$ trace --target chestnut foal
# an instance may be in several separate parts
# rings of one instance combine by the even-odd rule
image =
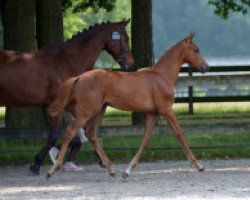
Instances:
[[[154,125],[156,120],[157,115],[162,116],[168,122],[170,127],[181,144],[188,158],[200,172],[204,167],[198,162],[189,147],[181,129],[180,128],[172,108],[175,98],[174,88],[182,64],[187,63],[204,73],[210,68],[200,53],[198,48],[192,41],[194,34],[192,33],[169,49],[158,61],[151,69],[147,70],[130,73],[122,72],[116,72],[101,70],[94,70],[68,80],[61,85],[58,96],[48,109],[48,111],[52,117],[60,117],[65,109],[73,104],[75,105],[75,120],[65,131],[58,159],[56,163],[46,176],[51,177],[62,165],[65,153],[70,140],[74,137],[74,133],[82,126],[86,127],[86,135],[97,152],[111,175],[115,175],[116,171],[112,164],[99,144],[97,138],[96,132],[102,118],[104,110],[108,106],[127,111],[142,112],[146,113],[146,117],[144,133],[142,143],[137,153],[130,163],[123,175],[124,178],[128,177],[137,164],[144,150],[150,142]]]

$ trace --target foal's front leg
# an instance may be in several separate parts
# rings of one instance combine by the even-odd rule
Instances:
[[[61,167],[63,163],[66,151],[67,151],[68,145],[69,143],[75,135],[77,130],[84,124],[84,122],[80,123],[78,122],[80,121],[74,121],[72,124],[67,127],[64,133],[62,142],[61,144],[59,153],[58,158],[56,162],[52,168],[47,174],[47,178],[48,178],[54,175]]]
[[[143,152],[148,145],[151,140],[153,130],[156,119],[156,116],[154,115],[147,115],[146,117],[144,129],[144,133],[141,145],[138,151],[134,157],[131,161],[125,172],[124,171],[122,175],[125,180],[130,175],[131,171],[135,168],[139,161]]]
[[[166,120],[168,122],[171,129],[174,133],[176,137],[179,141],[181,144],[188,159],[195,165],[199,172],[204,170],[203,166],[199,163],[193,154],[190,148],[189,147],[187,142],[181,129],[180,128],[175,116],[172,110],[173,109],[169,110],[164,114],[165,121]]]
[[[89,121],[88,122],[86,126],[86,135],[88,138],[90,142],[98,154],[104,164],[107,168],[110,174],[110,176],[115,177],[116,173],[116,171],[111,162],[100,145],[97,138],[97,131],[100,124],[102,120],[103,115],[106,109],[106,107],[104,107],[101,112]]]

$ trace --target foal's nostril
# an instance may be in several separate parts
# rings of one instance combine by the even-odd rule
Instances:
[[[209,71],[209,67],[210,68],[208,64],[206,63],[207,64],[203,64],[201,68],[201,73],[204,73]]]
[[[207,73],[210,69],[209,65],[207,64],[205,64],[205,69]]]

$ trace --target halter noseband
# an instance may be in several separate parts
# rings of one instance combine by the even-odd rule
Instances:
[[[112,40],[115,41],[119,41],[120,43],[120,48],[119,57],[115,59],[117,63],[118,62],[122,62],[127,60],[126,59],[123,55],[125,52],[126,54],[126,52],[123,47],[122,44],[122,36],[121,38],[122,32],[125,32],[126,30],[120,26],[120,27],[119,31],[113,31],[112,34]]]

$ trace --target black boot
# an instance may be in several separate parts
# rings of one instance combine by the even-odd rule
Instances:
[[[70,150],[68,157],[68,160],[66,161],[74,161],[76,158],[77,153],[79,152],[82,145],[82,144],[79,138],[78,137],[74,137],[69,144]]]

